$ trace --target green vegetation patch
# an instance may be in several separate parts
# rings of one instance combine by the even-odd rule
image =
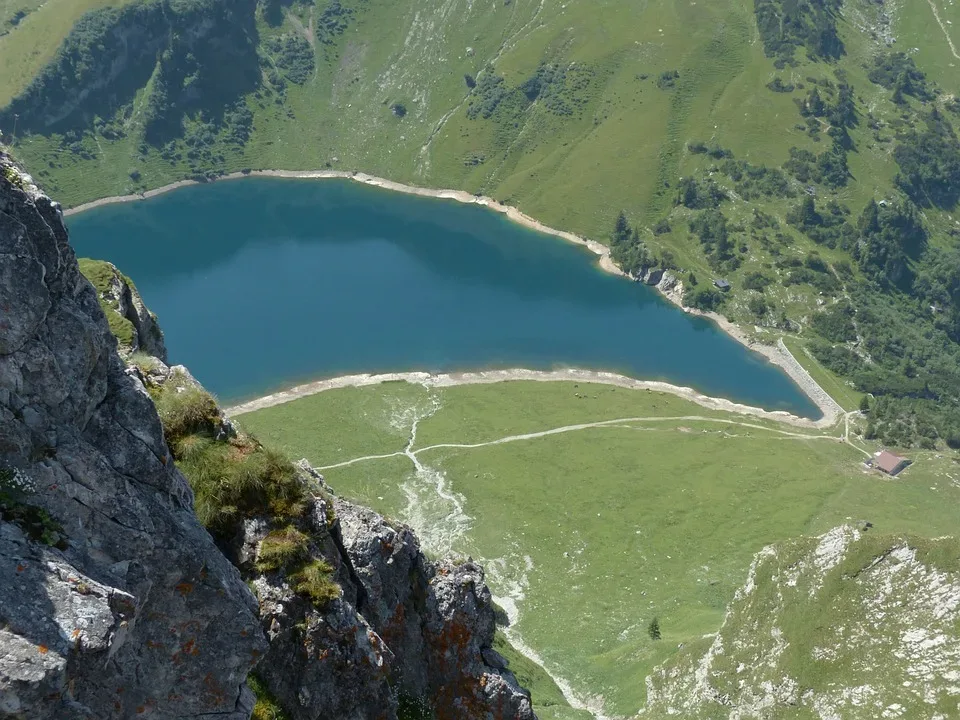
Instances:
[[[163,385],[147,388],[155,402],[173,458],[189,480],[195,494],[195,508],[198,518],[216,537],[229,538],[244,517],[268,515],[279,521],[299,517],[304,512],[306,500],[305,489],[293,465],[281,454],[263,446],[250,436],[230,434],[223,424],[215,399],[175,370]]]
[[[117,339],[122,348],[131,348],[136,337],[136,330],[132,322],[120,313],[117,305],[109,299],[116,283],[123,283],[132,288],[132,282],[125,276],[120,273],[109,262],[80,258],[78,262],[81,273],[90,281],[96,291],[100,305],[107,319],[111,332]]]
[[[754,554],[766,545],[804,534],[823,532],[847,520],[872,522],[877,532],[911,532],[932,536],[954,532],[960,490],[951,479],[956,467],[951,459],[927,452],[895,481],[862,469],[866,452],[839,441],[834,430],[820,433],[735,414],[710,411],[675,396],[582,383],[512,382],[431,390],[397,384],[332,391],[242,416],[243,424],[264,437],[286,435],[284,450],[322,467],[364,456],[399,453],[414,419],[418,419],[416,451],[423,473],[401,454],[323,470],[326,479],[341,493],[413,525],[429,552],[457,551],[482,559],[495,595],[516,601],[521,616],[513,628],[580,697],[603,695],[607,713],[633,715],[645,700],[644,677],[677,652],[678,645],[697,646],[703,635],[717,630],[736,589],[741,586]],[[521,439],[516,436],[606,420],[604,425]],[[407,434],[396,419],[393,439],[382,432],[390,416],[407,418]],[[658,618],[659,641],[650,636],[651,619]],[[400,399],[411,409],[403,415]]]
[[[251,720],[290,720],[289,716],[283,709],[274,695],[270,692],[266,683],[255,673],[251,673],[247,679],[247,684],[253,692],[256,698],[256,703],[252,711]]]
[[[804,47],[811,58],[838,59],[845,51],[837,29],[837,20],[842,3],[836,0],[755,0],[754,4],[758,29],[767,55],[776,59],[777,68],[795,62],[795,50]]]
[[[340,597],[340,587],[333,579],[333,567],[324,560],[314,559],[290,575],[295,591],[307,597],[318,607],[323,609],[331,602]]]
[[[293,564],[304,560],[307,556],[309,540],[307,536],[292,526],[288,526],[282,529],[271,531],[261,543],[258,552],[256,564],[258,569],[262,572],[273,572],[288,568]]]

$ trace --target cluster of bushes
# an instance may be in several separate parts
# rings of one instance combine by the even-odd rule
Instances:
[[[298,34],[286,34],[270,39],[263,44],[269,54],[273,64],[281,71],[286,79],[298,85],[303,84],[313,75],[315,68],[315,57],[313,49],[309,42]]]
[[[934,109],[925,118],[925,129],[921,131],[914,130],[899,136],[893,155],[900,169],[894,181],[919,207],[936,207],[947,210],[955,208],[960,197],[960,143],[950,122],[938,110]]]
[[[925,75],[916,65],[913,59],[902,52],[879,54],[874,60],[874,65],[868,76],[870,81],[893,91],[893,101],[898,104],[905,104],[905,96],[911,96],[923,101],[932,100],[933,94],[927,83]]]
[[[805,184],[813,182],[835,189],[846,185],[849,177],[849,169],[847,163],[846,150],[835,144],[828,150],[818,154],[794,147],[790,148],[790,159],[782,166],[800,182]]]
[[[621,211],[616,220],[614,230],[611,236],[611,257],[624,271],[634,275],[638,275],[653,265],[655,261],[645,244],[640,238],[638,230],[631,227],[625,213]]]
[[[680,76],[678,70],[662,71],[657,79],[657,86],[662,90],[668,90],[674,88]]]
[[[864,272],[882,285],[890,284],[907,288],[913,283],[909,263],[910,258],[918,258],[926,246],[926,233],[915,207],[908,201],[900,201],[879,205],[872,200],[865,208],[858,221],[859,240],[853,248],[853,255]]]
[[[336,38],[343,34],[348,28],[355,13],[353,7],[345,6],[338,0],[331,0],[318,18],[316,24],[316,35],[319,42],[329,45],[335,42]]]
[[[703,248],[712,267],[719,269],[725,269],[732,270],[739,266],[740,262],[735,252],[736,248],[731,236],[731,232],[726,217],[718,208],[711,208],[701,212],[690,221],[689,227],[691,232],[697,236]]]
[[[817,253],[811,253],[805,258],[789,257],[778,260],[775,265],[780,269],[786,271],[782,282],[784,286],[804,284],[810,285],[820,292],[829,295],[833,294],[841,289],[841,283],[822,259]]]
[[[822,337],[836,343],[843,343],[856,340],[857,334],[854,319],[855,312],[849,302],[842,301],[824,311],[814,314],[811,322],[814,330]]]
[[[755,0],[754,4],[757,24],[766,55],[775,59],[775,65],[779,68],[795,63],[795,50],[804,47],[811,58],[838,59],[844,52],[844,46],[837,33],[836,20],[842,4],[842,0]]]
[[[728,199],[727,194],[711,179],[697,180],[691,177],[686,177],[679,180],[675,204],[692,209],[700,209],[717,208],[724,201]]]
[[[702,141],[692,141],[687,144],[688,151],[692,154],[705,154],[716,159],[725,159],[733,157],[733,153],[729,150],[724,148],[718,144],[714,143],[706,143]]]
[[[809,195],[805,195],[787,214],[786,219],[789,224],[802,232],[819,244],[832,248],[852,250],[857,240],[857,232],[848,221],[849,209],[833,200],[826,202],[822,213],[817,207],[814,198]]]
[[[472,91],[467,110],[467,117],[471,119],[494,119],[507,125],[518,125],[524,112],[534,103],[556,116],[561,117],[573,116],[581,112],[589,102],[596,75],[594,70],[583,64],[572,64],[566,68],[551,63],[541,62],[531,76],[517,87],[511,87],[488,66],[478,79],[468,75],[464,79]]]
[[[815,320],[814,329],[828,340],[842,342],[853,339],[846,321],[855,322],[860,340],[856,353],[846,347],[820,343],[811,346],[815,356],[827,367],[851,379],[859,390],[873,394],[877,399],[870,412],[869,436],[891,445],[933,447],[938,440],[960,448],[960,347],[956,333],[957,299],[960,280],[959,251],[928,251],[921,256],[913,285],[896,287],[870,277],[864,281],[848,284],[850,306],[838,305],[836,311],[823,320]],[[941,302],[936,313],[930,309],[933,296]]]
[[[720,308],[727,298],[722,292],[712,287],[700,286],[690,286],[685,289],[683,297],[683,305],[704,311],[714,311]]]
[[[746,161],[728,159],[720,165],[720,170],[734,181],[736,191],[744,200],[754,200],[762,198],[793,198],[796,194],[784,172],[777,168],[753,165]]]
[[[519,103],[521,111],[526,107],[526,96],[518,89],[512,89],[507,86],[503,77],[496,75],[492,67],[488,67],[475,82],[468,105],[466,113],[469,119],[490,119],[500,110],[502,105],[506,108],[515,109]]]
[[[791,93],[796,89],[794,84],[790,83],[784,83],[778,75],[770,82],[765,86],[773,92],[782,93]]]
[[[832,140],[830,149],[817,154],[794,147],[790,149],[790,158],[783,167],[802,183],[817,182],[833,189],[845,186],[850,175],[847,162],[847,153],[853,146],[848,130],[858,124],[852,87],[841,81],[837,86],[828,80],[819,80],[804,99],[796,99],[801,115],[807,119],[808,133],[818,141],[822,120],[829,125],[828,134]]]

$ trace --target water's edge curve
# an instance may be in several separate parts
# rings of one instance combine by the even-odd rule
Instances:
[[[704,396],[690,389],[659,382],[640,381],[609,373],[579,370],[558,372],[591,373],[598,377],[591,380],[581,377],[530,377],[501,379],[572,379],[618,385],[624,387],[646,387],[687,397],[706,407],[717,407],[718,403],[726,404],[731,411],[765,416],[790,422],[800,421],[807,426],[826,427],[834,424],[843,413],[842,408],[809,374],[780,340],[775,346],[754,341],[739,327],[718,314],[683,307],[678,293],[661,293],[662,296],[685,312],[710,319],[730,336],[749,349],[762,355],[785,372],[822,412],[823,418],[814,422],[783,412],[771,412],[721,399]],[[343,179],[406,194],[450,200],[487,207],[506,216],[510,220],[524,227],[585,247],[598,257],[598,266],[606,272],[623,277],[629,277],[612,259],[609,247],[597,241],[544,225],[514,207],[505,205],[487,196],[471,194],[461,190],[421,188],[362,173],[332,170],[306,171],[258,170],[224,175],[217,180],[233,180],[248,177],[271,177],[301,179]],[[182,180],[139,194],[103,198],[62,211],[65,217],[107,205],[148,199],[183,187],[203,183],[193,180]],[[298,397],[328,389],[324,383],[335,383],[330,387],[344,387],[336,384],[344,377],[305,385],[252,402],[268,401],[264,408],[288,400],[269,401],[299,391]],[[415,378],[410,382],[420,382],[425,373],[402,373],[380,376],[346,376],[350,378],[374,377]],[[438,378],[469,377],[483,377],[497,374],[488,372],[432,376]],[[535,373],[528,370],[511,370],[504,373]],[[474,380],[457,382],[491,382],[497,380]],[[230,410],[250,405],[246,403]]]

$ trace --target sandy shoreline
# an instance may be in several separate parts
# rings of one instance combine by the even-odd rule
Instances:
[[[329,390],[351,387],[362,387],[400,381],[436,388],[518,381],[556,382],[560,381],[605,384],[633,390],[647,390],[670,394],[692,401],[705,408],[742,414],[789,424],[799,427],[819,429],[830,427],[837,422],[839,415],[831,413],[816,421],[799,417],[784,411],[771,411],[701,394],[689,387],[678,386],[659,381],[643,381],[614,373],[580,369],[544,371],[518,368],[516,369],[434,374],[419,372],[350,375],[308,383],[230,407],[223,410],[228,416],[236,416],[279,405]]]
[[[214,181],[238,179],[248,177],[272,177],[302,179],[345,179],[406,194],[444,199],[483,206],[498,212],[520,225],[584,247],[598,256],[598,265],[604,271],[623,277],[628,277],[612,260],[609,247],[599,242],[547,226],[513,207],[504,205],[490,197],[472,194],[459,190],[422,188],[392,181],[363,173],[333,170],[305,171],[259,170],[246,173],[238,172],[225,175]],[[660,293],[669,301],[686,312],[711,319],[726,333],[748,348],[760,354],[785,371],[822,412],[825,418],[818,422],[832,424],[843,412],[842,408],[822,389],[793,356],[781,341],[775,346],[752,341],[743,330],[716,313],[707,313],[683,307],[679,292]],[[141,194],[103,198],[63,211],[66,217],[106,205],[144,200],[187,186],[202,183],[192,180],[182,180]],[[653,383],[659,386],[675,388],[665,383]],[[610,373],[597,373],[598,376],[615,376]],[[732,402],[737,407],[746,407]],[[320,382],[333,382],[338,379]]]
[[[401,193],[426,197],[455,200],[462,203],[484,206],[506,215],[510,220],[531,229],[561,238],[567,241],[587,248],[599,257],[600,266],[606,271],[621,276],[626,276],[610,259],[609,248],[601,243],[581,237],[572,233],[551,228],[530,217],[513,207],[504,205],[489,197],[471,194],[460,190],[423,188],[399,183],[363,173],[331,170],[307,171],[260,170],[247,173],[238,172],[225,175],[211,182],[239,179],[249,177],[271,177],[301,179],[345,179]],[[183,180],[139,194],[103,198],[62,211],[65,217],[106,205],[144,200],[164,194],[183,187],[202,183],[192,180]]]

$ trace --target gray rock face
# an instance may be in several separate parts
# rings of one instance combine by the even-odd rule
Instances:
[[[448,718],[514,718],[526,720],[534,718],[529,694],[521,688],[503,660],[492,648],[495,630],[495,613],[481,567],[471,561],[459,564],[446,560],[433,564],[421,552],[418,540],[409,527],[389,523],[371,510],[337,499],[334,503],[344,547],[362,588],[356,606],[396,657],[390,672],[404,694],[429,701]]]
[[[58,208],[0,154],[0,470],[0,714],[16,718],[209,717],[245,719],[250,715],[250,696],[244,685],[246,675],[266,648],[252,594],[194,517],[190,488],[170,460],[156,412],[141,383],[126,373],[93,288],[80,274]],[[18,508],[40,508],[62,527],[60,549],[46,544],[16,518]]]

